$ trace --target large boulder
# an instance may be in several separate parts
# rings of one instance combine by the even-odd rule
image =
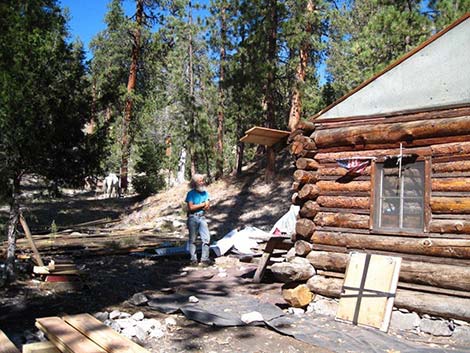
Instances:
[[[299,257],[295,257],[286,262],[278,263],[271,265],[271,270],[275,277],[280,281],[285,283],[292,282],[299,282],[306,281],[310,278],[315,275],[316,272],[314,268],[307,259]]]

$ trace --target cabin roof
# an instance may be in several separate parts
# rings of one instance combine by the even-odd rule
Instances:
[[[345,118],[361,116],[371,116],[384,115],[397,112],[408,112],[466,105],[470,104],[470,13],[468,13],[448,27],[434,35],[429,39],[336,101],[312,117],[310,120]]]

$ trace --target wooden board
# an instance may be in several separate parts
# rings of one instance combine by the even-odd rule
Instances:
[[[289,136],[290,132],[286,131],[267,128],[261,127],[253,127],[245,132],[245,136],[240,139],[241,142],[258,144],[262,145],[271,146],[285,138]]]
[[[16,347],[8,338],[2,330],[0,330],[0,353],[20,353],[20,352]]]
[[[22,353],[60,353],[60,351],[52,342],[48,341],[43,341],[45,342],[39,342],[28,344],[23,345],[22,348]]]
[[[47,336],[61,352],[68,353],[106,353],[106,351],[58,317],[48,317],[44,318],[36,319],[36,327],[45,333]]]
[[[63,317],[64,321],[87,337],[92,341],[110,353],[149,353],[149,351],[111,329],[89,314],[80,314],[79,315],[67,316]]]
[[[401,262],[401,258],[388,256],[365,254],[367,253],[350,253],[350,257],[346,273],[336,318],[340,320],[377,328],[385,332],[388,330],[392,308],[397,286]]]

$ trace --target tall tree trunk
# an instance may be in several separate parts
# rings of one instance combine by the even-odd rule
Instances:
[[[237,135],[236,156],[236,176],[240,176],[242,173],[243,162],[244,150],[244,143],[239,140],[244,136],[244,132],[242,126],[242,120],[241,113],[239,110],[239,115],[237,121]]]
[[[189,147],[189,152],[191,160],[191,176],[197,173],[196,161],[197,157],[195,151],[195,146],[196,126],[195,111],[194,107],[195,103],[194,86],[194,70],[193,59],[194,51],[193,53],[192,21],[192,3],[193,2],[189,1],[188,19],[189,29],[189,34],[188,53],[189,59],[188,68],[189,82],[190,118],[190,122],[191,130],[189,139],[193,145]]]
[[[268,18],[269,24],[267,58],[269,68],[268,69],[265,91],[265,99],[266,119],[265,126],[269,128],[274,128],[275,124],[275,91],[276,69],[277,39],[278,21],[277,4],[277,0],[268,0],[268,12],[269,10]],[[275,152],[273,147],[267,147],[266,154],[267,161],[266,166],[265,179],[266,183],[272,182],[275,172]]]
[[[291,104],[289,116],[288,126],[291,131],[295,130],[301,118],[302,105],[302,101],[301,90],[305,80],[308,61],[308,55],[310,48],[309,38],[308,38],[300,44],[299,55],[299,62],[296,69],[296,81],[294,84],[291,100]],[[313,13],[314,9],[313,0],[307,0],[306,7],[307,17]],[[305,30],[309,36],[313,31],[313,22],[308,22]]]
[[[21,174],[16,176],[12,182],[12,187],[11,191],[12,193],[10,203],[10,208],[8,224],[8,232],[7,236],[8,240],[7,256],[6,261],[6,271],[7,281],[10,282],[14,281],[16,276],[15,265],[16,240],[17,238],[17,228],[19,217],[20,208],[19,201],[21,178]]]
[[[224,160],[223,152],[224,152],[223,146],[224,128],[224,86],[225,74],[224,70],[225,68],[226,52],[225,48],[226,40],[226,5],[224,4],[221,10],[220,27],[221,35],[220,58],[219,81],[218,89],[219,97],[219,108],[217,118],[217,149],[216,172],[216,180],[223,176]]]
[[[133,35],[133,42],[131,56],[131,64],[127,87],[127,93],[124,116],[121,151],[122,153],[120,176],[121,180],[121,187],[123,191],[127,191],[128,187],[128,167],[130,155],[131,145],[130,127],[132,120],[133,98],[132,96],[136,85],[139,55],[141,47],[141,30],[143,22],[144,8],[144,0],[137,0],[136,9],[136,26]]]

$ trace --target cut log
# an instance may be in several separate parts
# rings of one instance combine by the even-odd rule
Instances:
[[[309,219],[305,218],[302,218],[297,220],[296,225],[296,233],[301,236],[305,238],[310,238],[315,230],[315,225],[313,221]]]
[[[440,295],[433,293],[425,293],[409,290],[397,288],[396,297],[394,301],[394,306],[407,309],[414,312],[432,315],[445,318],[464,320],[470,321],[470,298],[462,298],[445,295]],[[339,298],[341,293],[343,280],[338,278],[326,278],[322,276],[316,275],[307,282],[307,285],[313,293],[335,298]]]
[[[370,202],[370,198],[366,197],[353,197],[331,196],[320,196],[317,198],[317,202],[320,206],[330,208],[338,208],[369,209]]]
[[[302,205],[303,201],[303,200],[300,199],[297,192],[293,194],[291,198],[291,201],[293,205],[298,205],[298,206]]]
[[[346,183],[341,183],[334,181],[319,181],[315,184],[320,188],[320,195],[329,192],[370,192],[371,188],[371,184],[370,181],[353,181]]]
[[[278,280],[285,283],[306,281],[310,278],[315,275],[315,270],[314,268],[307,259],[300,257],[296,257],[286,262],[276,263],[271,266],[271,271]]]
[[[434,119],[425,124],[421,121],[408,122],[389,124],[366,124],[358,126],[317,130],[314,134],[314,140],[317,146],[321,148],[335,146],[350,146],[370,144],[384,144],[402,141],[412,141],[416,139],[422,139],[451,136],[466,135],[470,134],[470,116],[463,116],[454,118]]]
[[[432,191],[457,191],[466,192],[470,191],[470,178],[454,178],[450,179],[432,179]]]
[[[443,288],[453,289],[463,291],[470,291],[470,268],[463,266],[459,266],[431,263],[403,260],[401,266],[399,280],[402,282],[413,283]],[[347,253],[337,253],[322,251],[317,251],[313,250],[306,257],[314,267],[318,270],[332,271],[344,273],[349,257]]]
[[[302,130],[306,132],[307,133],[313,133],[311,132],[315,131],[315,123],[308,121],[302,120],[298,122],[297,127],[297,128]]]
[[[315,231],[311,239],[314,244],[319,244],[344,247],[358,249],[381,250],[412,254],[417,254],[468,259],[470,258],[470,239],[425,238],[418,238],[391,236],[372,235],[366,234],[329,232],[321,231]]]
[[[315,217],[314,221],[316,225],[321,226],[358,229],[369,229],[370,215],[365,215],[349,213],[339,213],[319,212]]]
[[[470,220],[444,219],[434,219],[430,222],[429,229],[430,233],[439,233],[466,234],[470,234]]]
[[[8,338],[1,329],[0,331],[0,353],[20,353],[20,352],[16,347]]]
[[[293,182],[292,185],[291,190],[294,191],[298,191],[300,188],[301,184],[298,182]]]
[[[300,308],[307,306],[313,300],[314,296],[308,287],[304,284],[299,285],[297,284],[287,284],[282,287],[282,294],[284,299],[289,305],[293,307]]]
[[[301,256],[305,256],[312,251],[312,244],[306,241],[302,240],[299,240],[295,242],[294,246],[296,255]]]
[[[305,203],[300,210],[300,216],[304,218],[313,218],[319,212],[320,208],[319,205],[314,201],[310,200],[306,202]]]
[[[300,158],[296,161],[296,165],[297,169],[306,170],[317,170],[319,167],[319,163],[313,159],[305,158]]]
[[[317,181],[317,177],[315,172],[300,170],[296,170],[294,173],[294,181],[298,182],[301,184],[315,183]]]
[[[299,192],[299,197],[304,200],[315,200],[319,194],[320,190],[318,186],[314,184],[305,184]]]
[[[433,213],[459,214],[470,214],[470,198],[446,197],[431,197],[431,209]]]
[[[461,172],[470,171],[470,163],[469,159],[464,161],[455,161],[443,163],[434,163],[434,160],[433,162],[432,169],[434,173],[442,173],[457,172]]]

